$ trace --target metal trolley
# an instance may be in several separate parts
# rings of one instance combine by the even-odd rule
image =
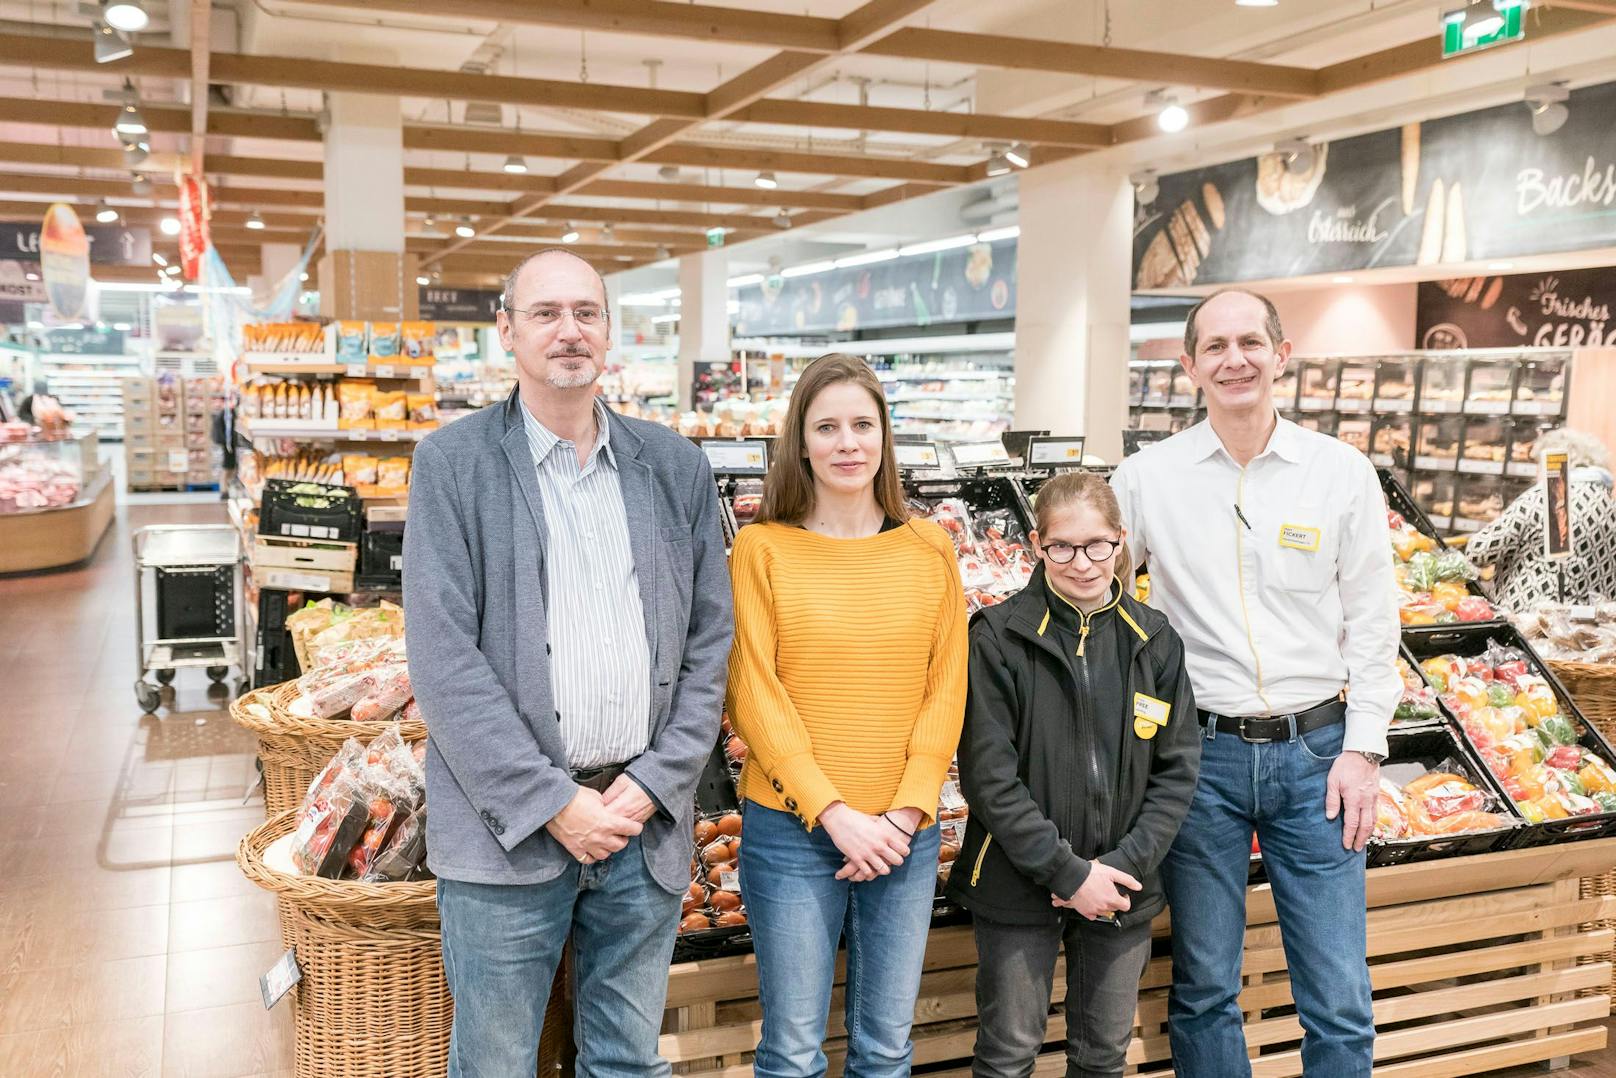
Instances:
[[[144,712],[153,713],[160,705],[160,687],[171,683],[180,668],[202,667],[215,685],[226,680],[232,667],[242,670],[243,641],[239,599],[242,553],[239,533],[233,525],[174,525],[140,527],[132,535],[135,570],[136,647],[138,676],[133,689]],[[155,599],[155,638],[147,640],[146,591],[148,570]],[[148,672],[156,678],[157,686],[146,679]]]

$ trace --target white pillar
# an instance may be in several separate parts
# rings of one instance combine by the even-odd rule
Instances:
[[[715,248],[696,254],[684,256],[679,260],[678,273],[681,296],[677,383],[680,411],[690,410],[692,406],[692,383],[695,364],[699,362],[726,362],[730,361],[727,270],[727,252],[722,248]]]
[[[404,204],[402,114],[399,98],[346,93],[332,93],[325,96],[330,119],[324,135],[325,246],[328,251],[342,250],[399,253],[404,252]]]
[[[1120,163],[1092,163],[1080,157],[1026,171],[1019,176],[1019,236],[1017,267],[1015,428],[1087,435],[1087,449],[1112,462],[1121,460],[1121,430],[1126,423],[1132,241],[1132,190]]]

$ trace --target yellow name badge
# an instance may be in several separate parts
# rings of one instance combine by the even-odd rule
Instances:
[[[1314,552],[1319,551],[1322,531],[1318,528],[1286,524],[1281,527],[1279,535],[1279,546],[1303,551]]]
[[[1167,724],[1172,706],[1167,702],[1136,691],[1134,697],[1134,731],[1139,738],[1147,740],[1152,739],[1160,729]]]

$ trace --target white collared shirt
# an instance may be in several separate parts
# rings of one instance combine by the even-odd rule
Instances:
[[[1112,478],[1135,558],[1149,561],[1150,604],[1163,611],[1186,644],[1186,664],[1199,708],[1221,715],[1250,716],[1287,714],[1329,700],[1349,685],[1344,748],[1386,754],[1386,735],[1402,686],[1395,664],[1400,639],[1386,504],[1374,468],[1363,454],[1344,443],[1280,418],[1267,448],[1243,470],[1228,453],[1207,420],[1125,460]]]
[[[647,749],[650,735],[650,654],[627,521],[604,404],[595,401],[596,440],[583,467],[578,464],[576,443],[558,438],[522,406],[525,429],[536,467],[546,525],[546,563],[547,617],[552,687],[571,768],[584,769],[632,761]]]

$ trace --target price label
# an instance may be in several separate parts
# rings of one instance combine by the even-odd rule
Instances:
[[[956,466],[979,468],[998,466],[1008,466],[1010,462],[1007,450],[1001,441],[988,442],[956,443],[952,448],[952,453]]]
[[[289,948],[260,979],[260,992],[266,1010],[272,1009],[302,978],[301,971],[297,963],[294,949]]]
[[[395,369],[392,365],[379,365],[374,368],[374,376],[381,378],[396,378]]]
[[[732,475],[761,475],[767,473],[767,451],[763,442],[749,440],[733,441],[703,441],[702,448],[714,472]]]
[[[1027,461],[1029,467],[1045,467],[1052,468],[1081,466],[1083,459],[1086,439],[1082,437],[1049,437],[1035,436],[1028,442]]]
[[[720,871],[720,890],[739,893],[738,869],[725,869]]]
[[[167,454],[167,470],[173,472],[185,471],[188,467],[189,459],[187,451],[183,449],[170,449]]]
[[[263,585],[274,589],[325,592],[331,591],[331,579],[329,575],[315,574],[283,569],[262,570]]]
[[[900,469],[937,469],[941,467],[941,459],[937,445],[933,442],[921,442],[917,443],[898,443],[894,445],[895,459]]]
[[[945,782],[940,792],[940,807],[945,810],[955,810],[967,807],[958,782],[952,779]]]
[[[380,440],[391,442],[400,440],[402,431],[389,429],[387,430],[382,430],[378,432]]]

